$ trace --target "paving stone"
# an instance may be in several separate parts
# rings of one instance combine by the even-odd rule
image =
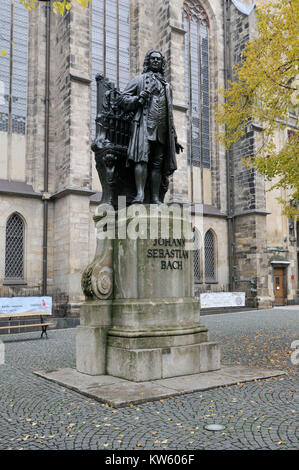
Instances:
[[[225,386],[248,381],[284,375],[283,371],[252,368],[241,366],[225,366],[217,371],[145,382],[141,382],[137,383],[115,377],[105,375],[95,376],[90,376],[79,372],[74,369],[63,369],[52,371],[34,371],[36,375],[64,386],[102,402],[116,407],[142,403],[153,400],[156,400],[178,395],[182,393],[190,393],[201,390],[206,390],[217,387]]]
[[[276,309],[228,314],[205,316],[203,322],[211,331],[211,341],[220,341],[223,361],[227,368],[244,366],[285,371],[285,375],[205,390],[182,394],[169,398],[124,408],[113,409],[75,391],[36,376],[33,372],[39,370],[75,369],[75,329],[49,331],[49,340],[38,340],[39,333],[24,333],[0,337],[5,344],[5,364],[0,365],[0,449],[48,450],[67,449],[83,450],[94,449],[100,450],[109,449],[135,450],[138,442],[142,444],[141,449],[153,449],[158,452],[164,447],[170,450],[202,449],[209,450],[225,449],[232,450],[247,449],[298,450],[298,426],[296,414],[298,407],[298,384],[297,367],[290,360],[290,344],[298,337],[298,318],[299,308]],[[205,431],[205,425],[215,423],[225,425],[224,433]]]

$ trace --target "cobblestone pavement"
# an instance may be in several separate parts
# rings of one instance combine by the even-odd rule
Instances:
[[[34,375],[33,370],[75,367],[75,329],[49,331],[49,340],[39,340],[39,333],[24,333],[1,337],[5,344],[5,364],[0,365],[0,449],[48,450],[67,449],[85,450],[90,449],[125,450],[140,449],[162,450],[229,449],[233,450],[258,449],[298,449],[298,429],[296,435],[296,411],[298,407],[298,380],[296,376],[296,367],[291,360],[291,343],[299,338],[299,308],[278,308],[269,310],[206,316],[201,321],[210,328],[211,340],[219,341],[222,346],[222,362],[226,364],[245,364],[254,367],[278,368],[287,372],[285,376],[188,394],[142,405],[118,409],[111,408]],[[225,425],[224,431],[213,432],[205,430],[205,425],[215,423]]]

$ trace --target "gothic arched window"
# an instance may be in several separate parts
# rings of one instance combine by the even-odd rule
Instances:
[[[5,279],[10,280],[24,280],[24,240],[25,230],[24,223],[21,217],[17,214],[13,214],[7,219],[6,230],[5,257]]]
[[[96,84],[94,78],[97,73],[101,73],[115,83],[115,85],[121,89],[125,87],[130,77],[130,0],[97,0],[92,2],[92,73],[93,77],[92,90],[92,115],[93,133],[95,129],[96,99]]]
[[[210,158],[210,109],[209,76],[209,25],[207,15],[197,0],[185,0],[184,5],[184,27],[186,31],[185,40],[185,57],[186,79],[186,100],[189,108],[188,119],[188,162],[195,166],[209,169],[211,165]]]
[[[215,257],[216,259],[215,252],[215,236],[212,230],[208,230],[205,235],[204,242],[204,247],[205,269],[205,282],[209,282],[217,280],[216,279],[216,266]]]

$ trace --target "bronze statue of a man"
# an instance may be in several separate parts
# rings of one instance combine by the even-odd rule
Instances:
[[[164,78],[165,60],[162,52],[151,49],[145,56],[143,73],[130,81],[121,95],[120,103],[124,110],[134,112],[127,158],[127,165],[134,164],[135,181],[137,193],[132,203],[144,203],[144,192],[147,179],[149,177],[150,199],[151,204],[161,204],[160,195],[161,184],[165,184],[171,174],[177,169],[176,156],[183,148],[178,142],[173,120],[172,97],[171,88]]]

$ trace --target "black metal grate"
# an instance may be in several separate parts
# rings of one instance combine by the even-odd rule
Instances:
[[[5,278],[9,280],[20,280],[24,279],[24,223],[20,216],[14,214],[9,217],[7,222],[6,229],[6,237],[5,260]]]
[[[210,229],[205,235],[204,243],[205,261],[205,282],[214,281],[216,280],[215,271],[215,238],[213,233]]]

